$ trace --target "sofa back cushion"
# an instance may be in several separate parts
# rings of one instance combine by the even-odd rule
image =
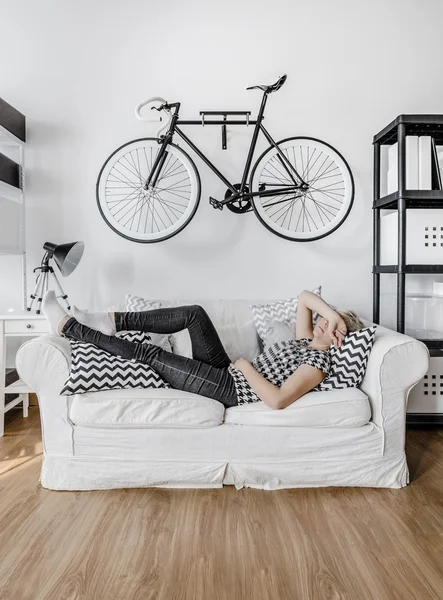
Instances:
[[[242,356],[250,361],[260,353],[261,349],[259,338],[254,324],[250,307],[251,300],[192,300],[160,300],[163,306],[175,306],[195,304],[199,304],[205,309],[212,320],[228,355],[233,362]],[[171,336],[171,342],[174,352],[185,356],[192,357],[192,353],[189,335],[187,330]]]

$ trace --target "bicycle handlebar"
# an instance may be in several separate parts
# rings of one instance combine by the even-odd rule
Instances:
[[[137,105],[135,109],[135,114],[136,118],[142,121],[150,122],[154,122],[155,120],[148,119],[143,117],[140,112],[143,107],[150,103],[155,102],[159,102],[163,105],[167,105],[167,101],[161,97],[152,97]],[[164,110],[167,115],[167,118],[164,124],[156,131],[155,136],[159,137],[161,132],[165,129],[169,127],[172,117],[171,111],[163,106],[158,108],[154,107],[151,108],[156,108],[156,110]]]

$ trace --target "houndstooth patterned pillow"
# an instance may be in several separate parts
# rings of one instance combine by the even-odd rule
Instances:
[[[123,359],[99,348],[93,344],[76,341],[70,341],[72,353],[70,374],[61,391],[60,395],[72,395],[114,389],[137,388],[170,388],[169,384],[162,379],[149,365]],[[145,343],[153,343],[149,334],[136,331],[118,332],[117,336],[132,342]]]
[[[158,301],[145,300],[144,298],[127,294],[125,297],[125,312],[141,312],[155,309],[162,308],[162,304]],[[172,352],[172,349],[170,339],[170,334],[159,334],[150,332],[149,334],[154,344],[159,346],[163,349]]]
[[[265,347],[273,342],[268,341],[266,333],[270,323],[274,321],[286,322],[290,328],[292,333],[292,338],[295,338],[296,328],[296,318],[298,303],[298,297],[285,300],[281,300],[266,304],[254,304],[250,305],[257,332]],[[321,296],[321,286],[313,290],[314,294]],[[318,320],[319,316],[314,312],[313,319],[314,324]]]
[[[361,384],[365,374],[369,357],[374,341],[376,326],[365,328],[350,333],[345,336],[340,348],[331,347],[330,351],[331,359],[331,370],[329,376],[322,381],[315,389],[317,391],[325,391],[335,389],[341,389],[349,387],[356,387]]]

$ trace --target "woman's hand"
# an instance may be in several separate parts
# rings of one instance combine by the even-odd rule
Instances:
[[[247,360],[241,357],[233,363],[231,363],[234,367],[241,371],[243,366],[251,364]]]
[[[329,317],[328,324],[328,331],[332,338],[334,346],[338,349],[341,345],[342,341],[345,336],[347,332],[347,328],[345,323],[343,319],[339,314],[335,312]]]

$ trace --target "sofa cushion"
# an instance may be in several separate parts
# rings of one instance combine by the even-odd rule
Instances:
[[[208,313],[215,326],[227,353],[233,363],[241,357],[251,360],[260,353],[260,341],[249,309],[250,302],[246,300],[207,300],[203,301],[183,300],[172,301],[168,300],[159,300],[163,306],[176,306],[194,304],[201,304]],[[192,358],[192,348],[188,330],[184,330],[170,335],[173,353]]]
[[[225,412],[225,423],[244,425],[319,427],[359,427],[369,422],[371,417],[370,403],[367,397],[359,388],[349,388],[322,392],[310,392],[283,410],[271,410],[265,403],[260,402],[228,408]]]
[[[73,395],[68,415],[75,425],[109,428],[114,427],[125,427],[148,428],[158,427],[169,428],[205,428],[217,426],[222,424],[225,410],[223,405],[218,401],[195,394],[169,388],[170,389],[133,389],[111,390],[99,392]]]

